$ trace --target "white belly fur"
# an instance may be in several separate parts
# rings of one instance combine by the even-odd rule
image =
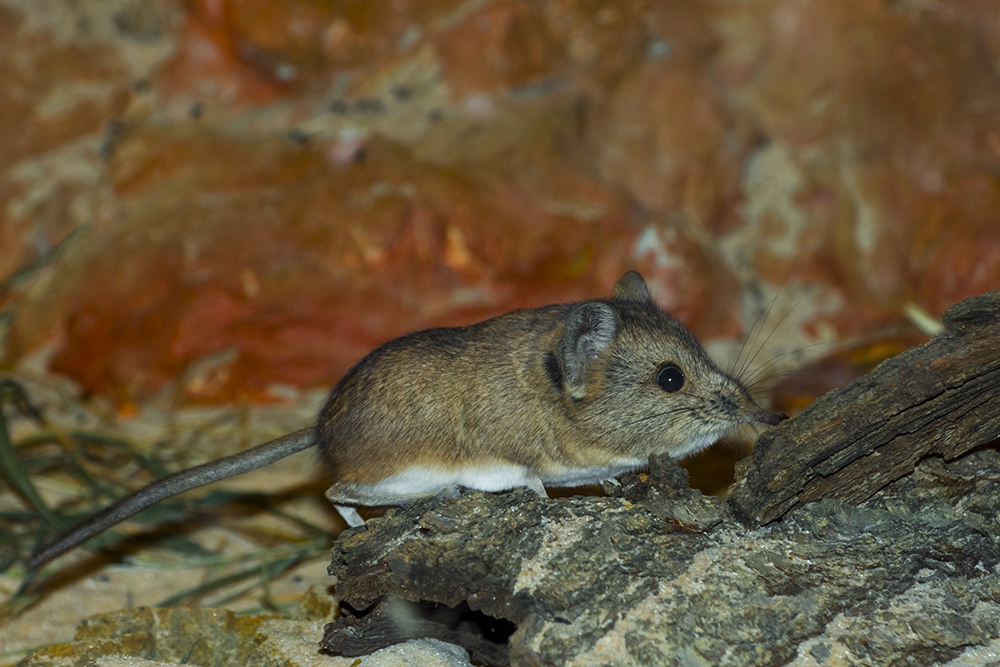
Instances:
[[[371,485],[356,485],[357,489],[373,494],[398,495],[433,494],[441,490],[456,486],[483,491],[499,491],[529,484],[530,477],[526,467],[507,464],[496,464],[490,466],[471,468],[445,469],[423,466],[414,466]]]
[[[567,487],[597,484],[623,473],[632,471],[647,465],[649,460],[643,459],[622,459],[612,465],[593,467],[568,471],[541,477],[542,482],[545,486],[562,487]]]
[[[529,472],[527,467],[510,464],[497,464],[486,466],[452,469],[446,469],[424,466],[415,466],[370,485],[353,485],[354,489],[361,493],[380,496],[405,496],[428,495],[457,486],[469,489],[494,492],[525,486],[534,486],[538,479],[546,486],[565,487],[599,483],[616,475],[642,467],[648,462],[640,459],[620,460],[613,465],[561,471],[537,477]]]
[[[614,476],[646,465],[646,459],[622,459],[611,465],[553,472],[541,477],[532,475],[527,467],[511,464],[502,464],[454,469],[425,466],[414,466],[373,484],[335,484],[329,488],[326,495],[341,514],[349,526],[356,527],[365,523],[353,506],[403,505],[422,497],[455,491],[459,487],[490,492],[528,486],[544,498],[545,492],[543,486],[568,487],[599,483]]]

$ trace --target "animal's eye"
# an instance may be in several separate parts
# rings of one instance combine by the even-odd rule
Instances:
[[[674,365],[666,365],[657,372],[656,379],[657,384],[665,391],[669,393],[674,393],[682,388],[686,379],[682,370],[678,367]]]

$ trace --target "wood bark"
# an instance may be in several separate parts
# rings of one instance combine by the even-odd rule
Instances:
[[[955,303],[943,316],[945,331],[921,346],[909,350],[880,364],[873,372],[820,398],[798,415],[759,437],[752,456],[737,465],[737,481],[730,493],[730,504],[737,519],[752,528],[777,520],[798,507],[821,498],[833,498],[855,504],[867,498],[887,484],[911,472],[918,461],[935,454],[949,460],[1000,437],[1000,290]]]

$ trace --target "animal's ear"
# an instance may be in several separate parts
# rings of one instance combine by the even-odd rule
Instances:
[[[612,344],[618,332],[619,327],[617,314],[611,306],[601,301],[589,301],[577,305],[566,316],[565,331],[558,345],[558,357],[565,380],[574,398],[582,398],[585,392],[584,379],[587,366]]]
[[[635,271],[629,271],[622,276],[614,285],[613,290],[613,298],[634,301],[652,301],[652,297],[645,281],[641,275]]]

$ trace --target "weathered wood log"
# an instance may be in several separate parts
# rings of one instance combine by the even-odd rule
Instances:
[[[507,640],[515,628],[512,623],[488,617],[480,612],[474,612],[465,604],[454,607],[383,599],[361,614],[344,608],[336,632],[325,632],[322,643],[323,649],[337,656],[358,657],[410,640],[434,639],[463,647],[476,664],[494,666],[507,665],[509,661]]]
[[[977,664],[1000,648],[1000,526],[994,506],[1000,484],[1000,453],[991,450],[974,452],[947,465],[938,457],[921,463],[917,472],[889,485],[859,507],[828,499],[798,509],[786,520],[750,531],[735,521],[724,503],[673,484],[681,474],[669,460],[653,459],[649,475],[626,475],[612,496],[543,499],[524,489],[500,494],[473,493],[446,501],[427,500],[393,512],[339,536],[330,568],[346,616],[327,626],[322,645],[336,653],[339,647],[370,650],[397,639],[413,621],[409,613],[393,614],[383,600],[405,600],[467,606],[518,625],[509,639],[510,665],[567,666],[721,664],[753,666],[787,664],[797,656],[809,656],[808,665],[871,664],[945,664],[962,654],[967,664]],[[429,636],[444,636],[449,629],[419,626]],[[357,623],[368,609],[374,618]],[[469,649],[483,649],[477,639]]]
[[[935,336],[926,344],[909,350],[880,364],[873,372],[817,400],[800,414],[760,436],[751,457],[737,464],[737,480],[730,493],[730,504],[737,519],[749,526],[759,526],[780,518],[795,508],[821,498],[834,498],[857,504],[891,482],[911,472],[918,461],[934,454],[949,460],[1000,437],[1000,290],[969,298],[949,308],[943,316],[945,332]]]

